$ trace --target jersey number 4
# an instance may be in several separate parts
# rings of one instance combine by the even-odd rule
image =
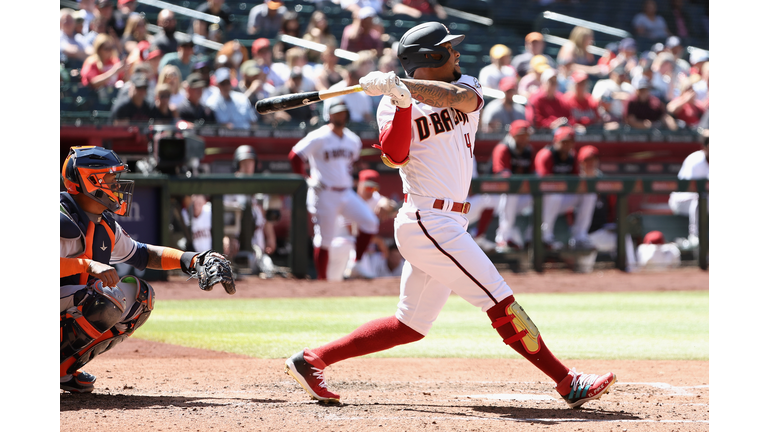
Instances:
[[[465,133],[464,136],[467,148],[468,148],[470,152],[470,156],[473,157],[472,150],[472,144],[471,140],[470,135],[469,133]]]

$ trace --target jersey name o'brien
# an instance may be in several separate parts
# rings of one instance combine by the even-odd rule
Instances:
[[[460,123],[464,124],[468,122],[469,118],[464,112],[446,108],[438,112],[434,112],[426,116],[419,117],[414,120],[416,124],[420,140],[423,141],[433,134],[435,135],[452,130],[454,126]],[[453,111],[453,116],[451,116],[451,111]]]
[[[336,159],[337,158],[352,159],[354,156],[353,152],[343,148],[341,149],[335,149],[327,150],[323,152],[324,160],[328,161],[332,158]]]

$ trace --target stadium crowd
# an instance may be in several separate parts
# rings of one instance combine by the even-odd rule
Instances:
[[[320,104],[260,116],[255,110],[255,102],[271,96],[354,85],[370,71],[393,71],[404,77],[396,52],[396,39],[386,33],[382,18],[388,14],[407,15],[416,19],[442,19],[447,14],[437,0],[342,0],[305,2],[317,6],[305,23],[280,0],[267,0],[243,12],[248,18],[238,22],[224,0],[203,0],[195,10],[221,18],[217,24],[191,18],[188,29],[178,29],[176,14],[168,9],[160,10],[152,24],[137,10],[136,0],[79,0],[79,10],[63,7],[60,12],[60,59],[63,81],[73,81],[86,97],[100,101],[112,124],[172,124],[180,120],[232,129],[268,127],[298,127],[310,129],[328,122],[328,107]],[[487,52],[490,61],[479,69],[478,78],[487,95],[481,118],[481,131],[508,133],[513,144],[519,131],[552,130],[556,147],[573,135],[593,130],[639,129],[692,130],[708,136],[709,90],[709,51],[685,48],[692,32],[683,0],[671,0],[666,19],[658,13],[655,0],[646,0],[632,22],[631,36],[594,50],[595,35],[591,29],[575,25],[555,56],[548,55],[546,36],[536,31],[526,34],[522,52],[502,39]],[[360,92],[344,96],[351,124],[372,128],[379,100]],[[321,5],[337,4],[353,19],[342,29],[333,29]],[[577,241],[592,244],[585,230],[594,214],[595,201],[593,197]],[[327,46],[322,52],[285,42],[284,35]],[[514,239],[499,235],[497,245],[519,247],[524,239],[517,234]],[[494,166],[510,165],[510,156],[494,151]],[[573,174],[586,175],[580,165],[597,153],[575,159]],[[532,153],[526,172],[538,172]],[[250,35],[251,41],[229,37],[233,33]],[[550,213],[555,217],[569,206],[564,205]],[[388,257],[391,250],[386,244],[378,248]],[[511,124],[522,121],[523,126],[510,130]],[[341,59],[336,48],[347,52]],[[590,234],[601,227],[593,223]],[[199,43],[194,37],[203,38],[209,43]]]

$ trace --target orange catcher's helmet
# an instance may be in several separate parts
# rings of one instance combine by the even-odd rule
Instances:
[[[122,173],[129,172],[128,168],[114,151],[95,146],[81,146],[79,147],[71,147],[70,151],[63,164],[61,174],[67,191],[72,195],[83,194],[105,206],[110,212],[123,216],[128,215],[131,207],[134,184],[134,180],[119,180]]]

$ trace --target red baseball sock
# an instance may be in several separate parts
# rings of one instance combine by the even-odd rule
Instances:
[[[493,214],[494,210],[492,209],[485,209],[481,214],[477,224],[477,232],[476,237],[484,236],[486,231],[488,227],[493,218]]]
[[[374,320],[362,325],[348,335],[312,350],[327,366],[348,358],[357,357],[372,353],[382,351],[397,346],[417,341],[425,337],[401,322],[394,316]]]
[[[556,382],[560,383],[566,375],[568,375],[569,369],[558,359],[551,352],[544,343],[543,339],[539,335],[538,339],[539,347],[538,351],[532,354],[528,352],[519,338],[520,336],[511,323],[507,322],[498,326],[496,329],[507,344]],[[487,313],[492,322],[496,322],[497,320],[504,319],[508,316],[506,310],[509,305],[515,302],[514,296],[509,296],[487,311]],[[513,338],[513,341],[506,342],[508,338]]]
[[[328,249],[324,248],[314,248],[314,261],[316,269],[317,275],[317,280],[327,280],[327,270],[329,258],[329,253]]]
[[[356,239],[356,243],[355,247],[356,251],[356,261],[359,261],[370,243],[371,239],[374,235],[368,233],[360,232]]]

